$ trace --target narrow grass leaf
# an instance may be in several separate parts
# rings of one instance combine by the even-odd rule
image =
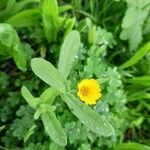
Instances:
[[[137,51],[133,57],[130,58],[132,59],[130,59],[126,62],[121,65],[120,68],[123,69],[127,68],[134,65],[135,64],[142,58],[146,55],[145,54],[149,52],[150,50],[150,42],[146,43],[139,51]]]
[[[150,150],[150,147],[142,144],[136,143],[123,143],[116,145],[114,149],[115,150]]]
[[[135,84],[139,85],[148,86],[150,87],[150,76],[139,76],[141,77],[136,77],[131,79],[127,79],[126,82],[129,83]]]

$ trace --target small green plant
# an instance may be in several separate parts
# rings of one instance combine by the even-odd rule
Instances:
[[[88,1],[82,0],[0,0],[0,149],[5,150],[23,149],[28,150],[106,150],[150,150],[150,140],[149,127],[150,119],[149,115],[150,105],[150,22],[150,0],[90,0]]]
[[[16,32],[12,26],[10,24],[0,23],[0,55],[2,55],[4,59],[9,59],[7,58],[13,57],[14,60],[18,68],[23,71],[26,71],[27,67],[27,57],[22,44],[20,41],[20,40]]]
[[[122,22],[122,29],[123,29],[120,35],[120,38],[123,40],[129,40],[129,48],[131,51],[136,50],[141,42],[143,37],[143,33],[142,32],[145,20],[148,18],[149,10],[150,1],[148,0],[142,1],[144,0],[125,0],[125,3],[126,1],[128,7],[126,11],[125,15]]]
[[[62,127],[60,123],[57,119],[54,112],[55,108],[56,108],[55,105],[52,105],[55,98],[55,97],[59,95],[62,100],[66,103],[71,110],[74,115],[76,115],[81,122],[92,131],[97,134],[101,136],[109,136],[113,134],[113,129],[109,122],[95,112],[88,106],[85,104],[81,102],[72,94],[71,90],[67,81],[67,78],[71,69],[74,57],[78,50],[80,45],[80,37],[78,32],[76,31],[72,31],[67,35],[61,48],[60,56],[58,64],[58,69],[55,68],[51,63],[46,61],[46,60],[39,58],[35,58],[31,60],[31,66],[34,73],[41,79],[49,85],[51,86],[51,87],[47,89],[41,94],[39,98],[34,98],[27,89],[27,88],[23,86],[21,91],[23,96],[31,107],[36,110],[36,112],[34,116],[35,119],[38,119],[40,115],[42,120],[42,121],[48,134],[53,140],[55,142],[62,146],[64,146],[67,144],[67,140],[64,132]]]

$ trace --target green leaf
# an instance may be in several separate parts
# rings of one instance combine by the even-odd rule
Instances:
[[[10,12],[11,15],[17,13],[25,7],[27,6],[25,5],[29,5],[31,3],[37,3],[38,2],[39,4],[40,0],[21,0],[23,1],[16,2]]]
[[[31,126],[31,127],[27,133],[24,137],[24,141],[25,143],[34,132],[34,130],[36,127],[36,125],[35,125]]]
[[[49,10],[51,11],[49,12],[51,16],[57,16],[58,14],[58,5],[57,0],[44,0],[45,6],[46,8],[44,9]],[[47,4],[47,5],[46,6],[46,4]]]
[[[18,68],[23,71],[26,71],[27,67],[27,60],[26,55],[19,40],[19,38],[16,32],[11,25],[3,23],[4,24],[0,23],[0,54],[5,56],[6,57],[13,57],[14,60]]]
[[[38,108],[37,107],[36,111],[34,115],[34,119],[37,120],[41,115],[42,114],[48,111],[52,111],[51,112],[55,111],[56,107],[54,106],[50,106],[49,104],[45,104],[41,103],[41,98],[40,100],[40,104]]]
[[[24,51],[24,50],[20,44],[18,45],[16,45],[13,49],[13,58],[15,62],[19,69],[23,70],[21,71],[26,71],[27,69],[27,64],[26,55]]]
[[[7,20],[5,22],[10,24],[14,27],[18,28],[22,27],[37,26],[40,22],[41,17],[41,13],[39,9],[28,9],[30,10],[26,10],[19,12],[21,13],[18,13],[15,15],[11,17]]]
[[[131,79],[127,79],[127,83],[138,84],[136,85],[150,86],[150,76],[139,76],[141,77],[136,77]]]
[[[4,125],[2,126],[0,126],[0,132],[4,129],[5,129],[6,126]]]
[[[6,9],[0,12],[0,20],[2,17],[2,20],[4,20],[9,16],[12,9],[15,4],[16,0],[7,0],[7,4]]]
[[[48,134],[52,139],[53,141],[62,146],[65,146],[67,144],[67,140],[64,132],[62,127],[60,123],[57,119],[54,113],[50,111],[46,111],[48,112],[43,113],[41,117],[42,117],[42,119],[45,129]]]
[[[56,40],[57,32],[57,21],[58,11],[58,7],[57,0],[44,0],[42,7],[43,13],[42,12],[43,23],[45,35],[48,41],[48,42],[52,42]]]
[[[120,143],[122,144],[117,144],[114,149],[115,150],[150,150],[150,147],[142,144],[136,143]]]
[[[35,58],[31,60],[31,66],[33,71],[38,77],[49,85],[56,89],[57,90],[62,93],[66,93],[66,82],[61,73],[49,62],[43,59],[39,58]]]
[[[67,35],[61,48],[59,61],[58,64],[58,68],[62,73],[65,79],[66,77],[67,79],[67,75],[68,76],[71,69],[74,58],[79,48],[80,44],[80,37],[79,32],[74,30],[74,31],[71,32]]]
[[[88,36],[88,40],[89,44],[95,44],[97,41],[97,35],[96,26],[91,26],[89,27]]]
[[[38,100],[40,100],[38,98],[34,98],[32,95],[24,85],[21,89],[21,91],[22,95],[27,102],[31,108],[36,109],[39,102]]]
[[[55,41],[56,39],[57,33],[57,29],[56,25],[55,25],[53,20],[54,20],[51,16],[44,14],[43,16],[43,20],[44,32],[48,42],[50,43]],[[57,19],[56,16],[55,19]]]
[[[133,57],[130,58],[132,59],[130,59],[126,62],[121,65],[120,68],[124,69],[134,65],[135,64],[142,58],[146,55],[145,54],[149,52],[150,50],[150,42],[146,43],[139,51],[137,51]]]
[[[75,16],[74,18],[68,19],[66,20],[65,24],[66,28],[64,36],[65,38],[66,36],[69,32],[71,32],[76,20]]]
[[[135,50],[139,47],[138,46],[142,40],[142,36],[143,32],[142,33],[142,28],[146,19],[148,15],[149,9],[149,7],[145,7],[149,2],[145,0],[145,1],[140,0],[136,1],[126,0],[128,8],[123,19],[122,26],[123,29],[120,35],[120,38],[123,40],[129,40],[129,46],[130,50]]]
[[[78,100],[72,95],[71,94],[69,95],[61,95],[61,96],[63,100],[68,106],[72,111],[73,114],[88,128],[95,133],[101,136],[105,136],[106,137],[112,135],[114,133],[114,129],[113,128],[108,121],[107,121],[101,116],[95,112],[88,106],[84,104]]]
[[[40,96],[41,101],[42,99],[42,103],[45,103],[51,105],[53,102],[55,98],[55,97],[59,95],[59,92],[56,90],[50,87],[51,88],[47,88]]]
[[[62,13],[68,10],[72,10],[72,6],[70,5],[66,5],[62,6],[59,6],[58,11],[59,9],[59,13]]]
[[[18,44],[19,44],[20,40],[19,42],[19,38],[16,32],[11,25],[4,23],[0,23],[0,43],[10,48],[12,48]]]

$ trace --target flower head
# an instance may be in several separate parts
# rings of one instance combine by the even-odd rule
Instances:
[[[82,80],[79,84],[78,82],[78,95],[82,101],[83,101],[87,104],[92,105],[92,104],[96,104],[96,102],[101,96],[101,91],[100,87],[98,83],[95,79],[86,79]]]

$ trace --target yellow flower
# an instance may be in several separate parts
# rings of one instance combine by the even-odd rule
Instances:
[[[95,79],[86,79],[82,80],[79,84],[78,82],[78,95],[82,101],[83,101],[87,104],[92,105],[92,104],[96,104],[96,102],[101,96],[101,91],[100,87],[98,83]]]

